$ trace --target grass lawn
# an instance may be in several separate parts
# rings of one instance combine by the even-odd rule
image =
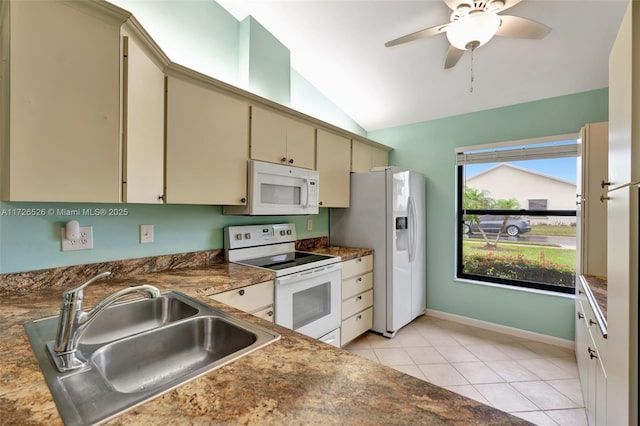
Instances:
[[[565,249],[552,247],[534,246],[499,242],[498,247],[502,250],[496,251],[490,251],[481,249],[485,246],[484,241],[465,241],[463,253],[468,254],[474,253],[477,254],[487,253],[485,254],[493,253],[494,256],[516,257],[520,255],[524,258],[529,260],[541,262],[550,262],[555,264],[562,265],[570,269],[574,269],[576,261],[576,251],[572,249]]]
[[[567,236],[576,237],[576,226],[571,226],[561,225],[557,226],[547,225],[532,225],[532,228],[530,232],[525,235],[535,235],[558,236]]]

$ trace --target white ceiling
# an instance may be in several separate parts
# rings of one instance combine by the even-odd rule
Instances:
[[[468,51],[455,68],[445,70],[443,66],[448,44],[445,34],[389,48],[384,47],[384,42],[421,29],[449,22],[450,9],[440,0],[216,0],[239,20],[250,14],[290,49],[291,66],[358,123],[368,131],[595,89],[608,86],[608,56],[627,4],[629,0],[525,0],[500,14],[530,18],[553,28],[544,40],[530,40],[496,37],[474,52],[474,92],[470,92],[470,56]]]

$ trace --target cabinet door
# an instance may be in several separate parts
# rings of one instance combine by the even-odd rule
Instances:
[[[352,163],[351,172],[368,172],[374,167],[388,166],[388,154],[385,150],[371,146],[359,141],[352,141]]]
[[[166,187],[166,199],[168,203],[230,205],[243,204],[246,197],[247,183],[247,164],[249,144],[249,105],[244,102],[190,82],[168,76],[167,99]]]
[[[124,28],[122,29],[123,57],[123,180],[122,201],[132,203],[163,203],[164,170],[164,74],[143,49],[143,45]]]
[[[315,167],[315,135],[314,127],[310,125],[278,113],[253,105],[251,115],[251,158],[253,159],[311,169]]]
[[[10,123],[7,131],[10,147],[6,166],[3,198],[16,201],[119,202],[121,198],[120,160],[120,22],[107,21],[82,9],[82,4],[42,1],[19,1],[10,3],[10,30],[10,40],[2,40],[10,45],[10,82],[2,82],[10,85]]]
[[[323,207],[349,207],[350,189],[350,167],[351,159],[350,140],[340,136],[318,129],[317,134],[316,161],[316,169],[319,173],[320,179],[320,205]]]

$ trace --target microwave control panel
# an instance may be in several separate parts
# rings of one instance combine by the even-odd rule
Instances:
[[[312,207],[316,207],[318,202],[318,181],[315,179],[309,179],[308,182],[309,193],[308,200],[308,205]]]

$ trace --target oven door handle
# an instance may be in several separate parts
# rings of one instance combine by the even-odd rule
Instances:
[[[313,269],[277,278],[277,282],[281,285],[286,285],[300,281],[311,276],[315,277],[331,273],[336,270],[340,269],[335,267],[340,265],[338,264],[333,264],[321,267]]]

